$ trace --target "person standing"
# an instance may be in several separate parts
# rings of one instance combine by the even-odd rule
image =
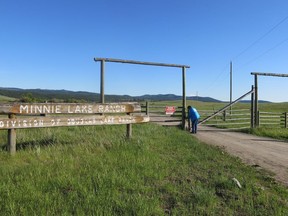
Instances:
[[[200,117],[200,115],[197,110],[196,108],[189,106],[188,107],[188,120],[192,122],[192,129],[191,133],[195,133],[195,134],[197,133],[197,129],[198,121]]]

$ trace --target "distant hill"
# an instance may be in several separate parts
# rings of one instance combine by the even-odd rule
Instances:
[[[37,101],[61,101],[70,102],[83,101],[92,102],[99,101],[100,97],[100,95],[96,93],[87,92],[83,91],[79,91],[75,92],[76,91],[58,90],[34,89],[30,89],[8,88],[1,88],[0,86],[0,95],[15,98],[20,100],[22,98],[27,96],[27,95],[37,99]],[[108,95],[105,97],[108,102],[108,100],[115,101],[129,100],[133,99],[129,96]]]
[[[264,100],[258,100],[258,103],[272,103],[272,102]],[[242,100],[241,103],[251,103],[251,100]]]
[[[161,101],[178,100],[182,100],[182,96],[178,96],[173,94],[159,94],[157,95],[146,95],[134,97],[135,98],[142,101],[148,100],[155,101]],[[195,100],[205,102],[222,102],[213,98],[208,97],[190,96],[185,98],[188,100]]]
[[[47,101],[58,102],[79,102],[83,101],[92,102],[99,102],[100,98],[100,93],[94,93],[82,91],[55,90],[37,89],[31,89],[9,88],[0,88],[0,95],[20,100],[26,97],[32,97],[38,101],[43,102]],[[117,95],[105,95],[105,102],[137,101],[146,101],[144,100],[157,101],[181,100],[182,96],[172,94],[168,94],[148,95],[149,94],[141,96]],[[187,96],[187,100],[195,100],[205,102],[223,102],[209,97],[192,96],[188,97]]]

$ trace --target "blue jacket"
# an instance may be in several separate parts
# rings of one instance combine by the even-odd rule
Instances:
[[[193,107],[191,107],[188,111],[188,118],[192,120],[191,121],[195,120],[200,118],[200,115],[197,110]]]

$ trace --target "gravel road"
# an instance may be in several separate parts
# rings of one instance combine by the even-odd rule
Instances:
[[[243,162],[256,167],[260,166],[260,167],[272,172],[275,174],[275,179],[281,182],[288,187],[288,143],[283,141],[262,137],[236,132],[232,132],[228,130],[208,127],[203,126],[199,126],[197,134],[193,134],[193,136],[197,137],[199,140],[211,145],[215,145],[223,148],[230,154],[241,158]]]

